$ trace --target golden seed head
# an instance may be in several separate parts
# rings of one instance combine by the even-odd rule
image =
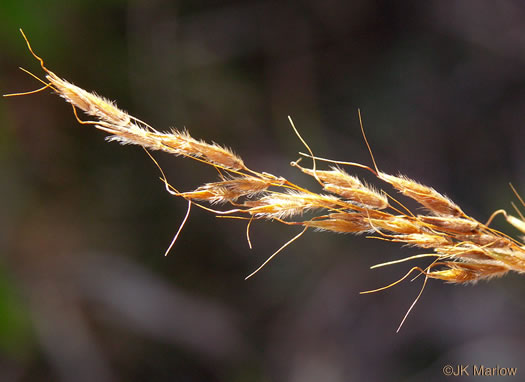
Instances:
[[[463,216],[464,214],[460,208],[448,198],[442,195],[432,188],[423,185],[415,181],[403,176],[394,176],[379,172],[378,177],[382,180],[390,184],[406,196],[415,200],[433,213],[439,216]]]
[[[442,246],[436,249],[436,252],[440,253],[445,257],[456,258],[461,260],[465,259],[469,261],[481,261],[493,259],[487,253],[486,249],[478,246],[471,243],[463,243],[459,245],[455,244],[455,245]]]
[[[470,233],[474,231],[479,228],[480,224],[474,220],[462,218],[450,217],[430,216],[422,215],[418,215],[417,218],[422,222],[430,225],[437,229],[454,233]]]
[[[386,196],[382,194],[364,186],[361,188],[349,188],[335,185],[331,184],[325,184],[323,188],[327,191],[341,196],[342,197],[366,208],[377,209],[384,209],[388,207],[388,200]]]
[[[116,107],[114,103],[94,93],[91,93],[60,78],[53,73],[49,73],[46,77],[59,94],[61,96],[68,102],[82,110],[89,115],[96,117],[108,123],[120,126],[126,126],[130,121],[130,116],[125,112]]]
[[[437,248],[450,245],[451,241],[448,237],[439,235],[423,233],[415,233],[411,234],[404,234],[396,235],[392,241],[401,242],[423,248]]]
[[[494,234],[488,233],[482,234],[481,232],[476,234],[471,234],[459,235],[455,236],[457,240],[464,242],[471,242],[477,245],[488,248],[500,248],[509,247],[513,246],[513,242],[505,237],[498,236]]]
[[[317,176],[318,179],[324,183],[328,183],[337,186],[347,188],[359,188],[364,187],[362,183],[357,177],[350,175],[343,170],[337,167],[331,167],[331,170],[317,170],[314,172],[313,170],[301,167],[295,163],[295,166],[300,168],[303,172],[313,177]]]
[[[442,280],[453,283],[458,283],[475,282],[480,279],[501,276],[509,271],[507,267],[489,264],[468,264],[457,262],[444,262],[440,264],[447,266],[449,268],[444,270],[428,272],[428,277]]]
[[[513,246],[515,247],[497,248],[489,248],[485,251],[490,257],[503,263],[510,267],[513,270],[520,272],[525,272],[525,252],[521,247]]]
[[[245,166],[241,158],[235,155],[231,150],[222,147],[216,144],[209,144],[203,141],[192,138],[187,131],[181,131],[173,130],[169,133],[161,134],[155,134],[156,138],[162,142],[162,146],[166,148],[165,151],[171,152],[183,156],[199,158],[217,165],[234,170],[243,170]]]
[[[310,220],[302,223],[309,227],[313,227],[320,231],[324,230],[329,231],[340,233],[363,233],[371,230],[371,226],[360,216],[354,219],[350,219],[339,217],[333,218],[333,216],[338,215],[345,215],[342,213],[340,214],[332,214],[328,215],[328,218],[315,220]]]
[[[97,119],[80,123],[91,124],[112,135],[109,140],[115,140],[125,144],[135,144],[151,149],[164,151],[172,154],[195,158],[220,169],[222,181],[205,184],[190,192],[175,194],[191,200],[204,200],[211,203],[230,202],[238,208],[223,213],[238,212],[249,213],[253,218],[281,219],[301,214],[308,210],[324,210],[325,215],[302,222],[289,222],[322,230],[346,233],[377,232],[386,240],[432,249],[439,261],[431,264],[424,273],[429,277],[456,283],[470,282],[503,274],[511,270],[525,273],[525,246],[521,246],[511,239],[466,216],[456,204],[432,188],[403,176],[393,176],[378,171],[373,156],[375,171],[366,166],[353,163],[345,163],[368,169],[406,196],[413,199],[429,210],[433,216],[420,215],[416,217],[405,215],[394,216],[382,210],[390,207],[386,194],[375,190],[339,168],[333,167],[328,170],[316,170],[303,168],[294,162],[303,172],[316,178],[326,191],[336,195],[322,195],[309,192],[283,179],[264,173],[260,174],[248,169],[240,158],[227,148],[195,139],[186,131],[159,132],[121,110],[112,102],[60,78],[46,68],[42,59],[35,55],[26,39],[30,52],[39,60],[49,82],[44,88],[51,87],[65,100],[77,108]],[[508,223],[525,233],[525,220],[504,213]],[[266,190],[271,186],[286,188],[287,192],[270,192]],[[241,197],[254,198],[238,204],[234,203]],[[224,168],[228,174],[236,174],[234,178],[223,177]],[[445,267],[439,270],[432,271],[435,267]],[[312,156],[311,151],[299,135]],[[525,204],[513,188],[520,201]]]
[[[414,222],[409,218],[404,216],[387,216],[389,217],[373,218],[369,219],[370,223],[375,227],[386,231],[401,234],[408,234],[421,233],[422,229],[419,225]]]
[[[234,202],[242,196],[250,197],[254,196],[266,190],[272,183],[268,181],[250,176],[245,176],[224,181],[209,183],[199,187],[194,191],[180,194],[184,197],[193,200],[205,200],[212,204],[228,202]]]
[[[323,209],[330,209],[338,207],[339,199],[333,196],[299,192],[279,193],[273,192],[257,200],[244,202],[244,206],[249,207],[247,212],[257,217],[268,218],[277,218],[281,219],[301,214],[308,210]]]

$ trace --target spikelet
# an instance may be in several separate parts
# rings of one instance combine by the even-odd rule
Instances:
[[[424,223],[428,224],[436,229],[443,231],[454,233],[471,233],[475,231],[480,227],[479,223],[471,219],[451,217],[442,217],[430,216],[418,215],[418,220]]]
[[[119,142],[123,144],[136,144],[151,149],[165,151],[172,154],[204,159],[204,160],[222,167],[237,170],[245,169],[243,161],[230,150],[213,143],[211,144],[192,138],[186,130],[181,132],[174,130],[170,133],[160,133],[151,128],[147,129],[141,127],[133,121],[138,121],[120,109],[112,102],[94,93],[90,93],[75,85],[60,78],[52,72],[48,70],[47,78],[57,93],[69,103],[91,116],[99,119],[95,124],[98,128],[115,135],[108,140]]]
[[[67,81],[60,78],[52,72],[48,72],[46,78],[52,85],[58,94],[68,102],[91,116],[98,118],[102,121],[106,121],[112,125],[121,126],[127,126],[131,121],[130,116],[125,112],[121,110],[112,102],[104,98],[93,93],[88,92],[81,88]]]
[[[358,189],[354,188],[350,188],[329,184],[324,184],[324,190],[340,196],[365,208],[378,209],[384,209],[388,207],[388,200],[386,196],[376,191],[369,187],[364,186]]]
[[[391,241],[396,242],[401,242],[422,248],[438,248],[449,245],[451,244],[451,240],[445,236],[432,234],[422,233],[415,233],[411,234],[404,234],[396,235],[394,239],[391,239]]]
[[[230,202],[235,202],[241,197],[252,197],[266,191],[273,183],[273,181],[258,178],[251,176],[244,176],[224,181],[209,183],[199,187],[195,190],[191,192],[181,193],[180,196],[188,199],[206,201],[212,204]]]
[[[413,199],[425,207],[434,214],[440,216],[463,216],[464,214],[460,208],[448,198],[442,195],[432,188],[423,185],[404,176],[392,176],[378,171],[378,178],[390,184],[404,195]]]
[[[274,193],[264,196],[257,200],[245,202],[243,206],[248,207],[247,212],[252,216],[268,219],[279,219],[288,218],[296,215],[300,215],[309,210],[326,209],[335,209],[338,205],[339,199],[333,196],[291,191],[287,193]]]
[[[209,144],[205,142],[197,140],[190,136],[187,131],[181,131],[173,130],[169,133],[152,132],[135,125],[128,126],[124,129],[118,126],[106,126],[104,123],[100,128],[114,135],[108,139],[111,141],[117,141],[123,144],[136,144],[150,149],[164,151],[176,155],[201,159],[212,164],[228,169],[237,170],[246,168],[241,158],[236,155],[230,150],[215,144]]]
[[[469,282],[476,283],[478,280],[502,276],[510,270],[509,268],[501,266],[489,264],[471,264],[455,262],[444,262],[441,264],[449,268],[443,270],[430,272],[427,274],[429,278],[440,279],[452,283],[465,283]]]
[[[372,227],[365,217],[361,214],[357,213],[333,213],[322,217],[322,219],[311,220],[303,222],[304,226],[312,227],[319,231],[330,231],[338,233],[363,233],[372,231]]]
[[[342,197],[366,208],[377,209],[385,209],[389,206],[387,197],[382,193],[378,192],[371,187],[366,185],[357,178],[336,167],[331,167],[331,170],[316,170],[316,171],[299,166],[297,162],[291,162],[292,166],[299,168],[303,172],[317,179],[322,182],[324,190]]]
[[[457,259],[461,261],[470,262],[484,262],[494,260],[489,255],[486,249],[482,247],[475,245],[471,243],[461,243],[447,246],[447,245],[437,248],[436,251],[441,254],[443,258],[450,258]]]
[[[337,167],[332,166],[330,170],[316,170],[315,172],[311,169],[309,169],[299,166],[297,162],[292,162],[291,165],[298,168],[303,172],[313,177],[317,177],[321,182],[345,188],[358,189],[364,187],[363,183],[357,177],[350,175],[343,170]]]
[[[409,234],[420,233],[423,231],[423,227],[416,221],[405,216],[383,216],[379,218],[369,218],[368,221],[375,227],[381,230],[394,233],[401,234]]]
[[[519,272],[525,272],[525,253],[522,248],[516,246],[516,247],[490,248],[486,252],[490,257],[503,263],[513,270]]]
[[[466,242],[471,242],[477,245],[485,247],[494,248],[499,248],[512,247],[513,244],[511,240],[492,233],[476,233],[478,234],[461,235],[457,235],[456,238],[461,241]]]

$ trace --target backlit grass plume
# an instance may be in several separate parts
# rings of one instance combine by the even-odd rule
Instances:
[[[162,178],[168,192],[188,201],[188,212],[167,253],[178,236],[193,204],[213,213],[247,220],[247,237],[250,244],[249,228],[252,221],[262,219],[293,226],[302,226],[302,231],[279,249],[246,278],[251,277],[284,248],[308,229],[341,233],[365,234],[384,240],[421,248],[422,254],[374,266],[383,266],[424,257],[431,259],[427,268],[412,267],[403,278],[385,287],[364,293],[379,291],[399,283],[415,272],[424,276],[423,288],[408,312],[413,307],[429,278],[460,284],[503,275],[510,271],[525,272],[525,247],[523,243],[489,227],[490,221],[498,214],[502,214],[509,223],[525,234],[525,220],[516,207],[519,219],[502,210],[496,211],[488,222],[484,224],[469,216],[454,202],[434,189],[404,176],[387,174],[379,170],[372,155],[373,168],[356,163],[332,161],[316,157],[301,137],[290,119],[294,131],[308,150],[308,154],[300,154],[313,160],[313,168],[302,167],[299,160],[290,164],[317,181],[323,193],[308,190],[289,181],[282,177],[250,169],[240,157],[227,148],[193,138],[188,131],[161,132],[121,110],[112,102],[84,90],[61,78],[45,67],[42,59],[35,54],[27,42],[29,50],[40,63],[45,74],[44,86],[36,91],[10,95],[24,95],[50,88],[72,106],[79,123],[93,126],[109,134],[108,140],[137,145],[149,150],[158,150],[179,156],[188,157],[216,168],[220,174],[219,179],[202,185],[194,190],[180,191],[169,184],[163,173]],[[417,216],[385,192],[365,183],[347,172],[340,166],[364,168],[376,176],[379,184],[387,183],[404,196],[414,200],[427,212]],[[318,170],[316,162],[332,163],[328,168]],[[82,110],[91,120],[81,120],[76,111]],[[516,191],[520,204],[525,205]],[[307,210],[309,218],[304,217]]]

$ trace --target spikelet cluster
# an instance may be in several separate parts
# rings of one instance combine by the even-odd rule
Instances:
[[[187,131],[162,133],[137,120],[118,108],[111,102],[93,93],[88,92],[48,72],[46,77],[56,92],[68,102],[96,120],[88,122],[112,135],[109,140],[127,144],[135,144],[153,150],[160,150],[177,155],[199,159],[205,163],[218,167],[231,174],[219,181],[207,183],[192,191],[176,193],[181,197],[191,201],[206,202],[211,204],[228,203],[235,207],[231,212],[240,215],[244,214],[253,219],[275,220],[285,223],[340,233],[372,233],[383,239],[425,249],[432,249],[436,258],[425,270],[426,276],[454,283],[470,282],[501,275],[511,270],[525,273],[525,249],[522,243],[490,228],[464,213],[458,205],[434,189],[401,175],[394,176],[379,171],[375,172],[379,180],[389,184],[405,196],[414,200],[426,209],[427,214],[414,215],[408,211],[404,213],[390,203],[386,192],[377,190],[336,166],[324,171],[301,167],[296,161],[291,164],[303,172],[319,181],[325,194],[307,190],[292,183],[283,178],[250,170],[240,157],[227,148],[194,139]],[[508,222],[525,233],[523,220],[505,213]],[[315,216],[300,220],[306,212],[313,212]]]
[[[52,88],[59,96],[72,105],[80,123],[91,125],[110,134],[108,140],[136,145],[194,159],[219,169],[220,179],[206,183],[193,190],[180,192],[166,183],[171,193],[188,201],[189,205],[195,204],[219,214],[245,218],[250,222],[260,219],[322,231],[373,235],[384,240],[421,248],[433,261],[421,271],[425,277],[443,280],[452,283],[465,283],[502,275],[510,271],[525,272],[525,247],[523,243],[491,228],[464,213],[458,205],[434,189],[401,175],[392,175],[368,168],[377,178],[379,183],[392,188],[421,205],[427,213],[415,215],[392,198],[384,191],[376,189],[338,167],[323,169],[301,167],[298,162],[291,162],[294,167],[317,180],[323,193],[308,190],[280,177],[249,169],[241,158],[225,147],[193,138],[188,131],[160,132],[118,108],[113,102],[72,84],[45,68],[43,61],[29,48],[46,73],[46,87]],[[502,210],[495,212],[503,215],[510,224],[525,234],[525,223],[523,216],[515,217]],[[230,209],[216,211],[201,204],[215,205],[230,204]],[[77,110],[81,110],[93,120],[84,121],[78,118]]]

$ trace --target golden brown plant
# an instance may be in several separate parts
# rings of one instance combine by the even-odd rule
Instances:
[[[72,105],[74,113],[79,123],[93,126],[110,134],[108,140],[137,145],[150,150],[157,150],[194,159],[216,168],[220,175],[220,180],[204,184],[192,191],[180,192],[168,183],[161,169],[162,179],[170,193],[188,201],[188,212],[167,253],[178,236],[189,214],[191,206],[195,205],[215,213],[248,220],[247,237],[250,244],[249,227],[253,220],[262,219],[303,227],[302,231],[278,250],[247,278],[251,277],[278,253],[310,228],[317,230],[344,233],[368,234],[386,241],[397,242],[431,251],[423,254],[374,266],[384,266],[423,257],[430,257],[433,261],[425,268],[413,267],[403,278],[388,286],[364,293],[379,291],[399,283],[415,271],[424,276],[423,288],[407,313],[414,306],[429,278],[439,279],[452,283],[467,283],[502,275],[510,271],[525,272],[525,247],[523,243],[489,227],[490,221],[501,213],[509,223],[525,234],[525,220],[516,207],[519,218],[500,210],[494,213],[485,225],[464,213],[458,205],[434,189],[401,175],[395,176],[380,172],[373,157],[374,168],[350,162],[338,162],[315,157],[290,120],[291,126],[310,153],[301,155],[313,159],[313,169],[301,167],[298,160],[290,164],[318,181],[326,195],[305,189],[283,178],[264,172],[257,172],[247,167],[241,158],[230,150],[214,143],[210,144],[193,138],[187,131],[160,132],[116,107],[114,103],[84,90],[61,78],[44,66],[43,60],[34,53],[26,39],[29,50],[40,63],[46,75],[43,87],[33,92],[10,94],[15,95],[29,94],[50,88]],[[384,191],[375,189],[338,167],[333,166],[325,170],[318,170],[315,163],[319,161],[364,168],[405,196],[414,200],[426,209],[426,215],[415,215]],[[201,201],[212,205],[229,204],[231,209],[219,210],[204,206]],[[77,108],[94,119],[85,121],[78,118]],[[302,217],[307,210],[315,215],[307,219]],[[524,202],[513,189],[520,202],[525,206]]]

